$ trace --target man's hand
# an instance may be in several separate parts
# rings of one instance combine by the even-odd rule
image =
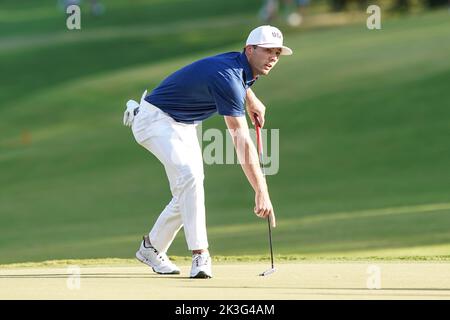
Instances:
[[[261,218],[266,218],[270,216],[270,220],[272,227],[276,228],[276,221],[274,212],[272,204],[267,191],[260,191],[262,192],[257,192],[255,196],[255,206],[254,211],[257,216]]]
[[[248,114],[251,119],[253,125],[255,125],[255,116],[257,116],[260,122],[261,128],[264,126],[265,118],[265,112],[266,108],[263,103],[259,100],[250,88],[248,90],[247,88],[246,101],[246,105]]]

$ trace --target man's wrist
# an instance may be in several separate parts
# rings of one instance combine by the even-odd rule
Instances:
[[[255,191],[256,194],[265,193],[269,192],[268,191],[267,186],[263,185],[262,186],[258,186]]]

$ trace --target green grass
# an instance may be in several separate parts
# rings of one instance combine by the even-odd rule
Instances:
[[[236,0],[223,1],[183,0],[135,0],[131,1],[117,0],[99,1],[105,5],[105,14],[97,17],[90,14],[88,1],[82,1],[81,8],[81,33],[94,29],[101,30],[106,27],[120,28],[134,26],[159,26],[174,22],[190,21],[202,18],[211,18],[246,13],[254,13],[261,1],[255,0],[240,1]],[[56,0],[42,0],[38,2],[31,0],[24,0],[19,4],[13,0],[3,0],[0,15],[0,20],[2,27],[0,34],[8,37],[22,35],[27,36],[44,34],[56,32],[65,32],[67,15],[56,4]]]
[[[365,257],[318,257],[308,258],[304,256],[296,255],[277,255],[274,257],[276,266],[288,262],[322,263],[359,262],[363,263],[368,262],[379,261],[384,263],[389,262],[415,263],[420,262],[440,262],[447,263],[450,259],[450,255],[444,256],[421,256],[379,257],[375,256]],[[91,266],[97,267],[102,266],[142,266],[142,264],[135,259],[113,258],[105,258],[101,259],[78,259],[56,260],[51,260],[35,262],[1,264],[0,269],[4,270],[12,268],[58,268],[72,266],[86,267]],[[212,256],[213,263],[266,263],[270,261],[270,257],[266,255],[248,255],[232,256],[229,255],[225,256]],[[192,262],[191,257],[185,256],[171,256],[170,259],[180,265],[188,265]]]
[[[384,21],[382,31],[367,31],[365,24],[286,33],[286,42],[296,50],[295,56],[283,58],[268,78],[259,79],[254,89],[267,106],[267,128],[280,128],[280,172],[267,178],[278,221],[278,228],[274,230],[274,251],[280,257],[296,257],[300,259],[445,259],[450,251],[450,169],[448,87],[450,70],[448,34],[450,27],[446,10]],[[133,8],[120,12],[122,1],[113,1],[102,21],[94,21],[82,31],[92,34],[93,41],[77,36],[70,40],[54,36],[62,32],[53,11],[40,27],[34,28],[34,20],[7,23],[14,32],[0,39],[35,39],[37,33],[51,37],[45,44],[19,44],[0,51],[2,66],[9,76],[1,76],[0,107],[1,126],[0,147],[0,263],[66,259],[131,258],[142,234],[146,233],[171,197],[162,165],[134,142],[129,130],[121,125],[124,102],[132,97],[139,98],[144,88],[151,88],[170,72],[203,56],[241,48],[246,31],[256,24],[253,6],[236,1],[242,7],[236,15],[219,1],[212,1],[200,11],[166,16],[178,2],[154,1],[162,11],[154,21]],[[239,165],[205,166],[206,208],[211,253],[218,256],[268,257],[267,225],[252,214],[254,196]],[[158,31],[141,38],[125,31],[143,23],[152,31],[160,24],[190,26],[185,29],[172,28],[169,33]],[[180,257],[188,254],[181,231],[169,253]],[[109,27],[124,28],[121,38],[95,33]],[[204,122],[204,128],[225,128],[223,119],[216,117]],[[24,13],[8,1],[9,10]],[[148,6],[144,1],[136,1],[137,6]],[[222,25],[223,21],[233,21],[232,25]]]

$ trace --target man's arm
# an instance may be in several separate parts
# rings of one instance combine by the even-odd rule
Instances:
[[[263,103],[259,100],[251,89],[252,88],[248,88],[246,91],[246,102],[247,112],[251,120],[253,125],[255,124],[255,114],[257,115],[259,120],[262,128],[264,126],[265,118],[265,112],[266,108]]]
[[[269,195],[267,185],[259,165],[259,161],[257,152],[249,133],[247,122],[245,117],[224,116],[226,124],[233,139],[237,155],[243,170],[248,180],[255,192],[255,206],[254,211],[256,215],[262,218],[267,218],[270,214],[271,218],[272,226],[276,227],[274,212]]]

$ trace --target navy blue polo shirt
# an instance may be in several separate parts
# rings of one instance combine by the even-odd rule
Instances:
[[[245,116],[245,105],[246,91],[254,82],[253,76],[250,65],[244,53],[236,52],[229,52],[199,60],[175,72],[162,81],[145,99],[145,100],[167,113],[176,121],[186,123],[196,123],[208,118],[217,112],[221,115],[228,116]]]

